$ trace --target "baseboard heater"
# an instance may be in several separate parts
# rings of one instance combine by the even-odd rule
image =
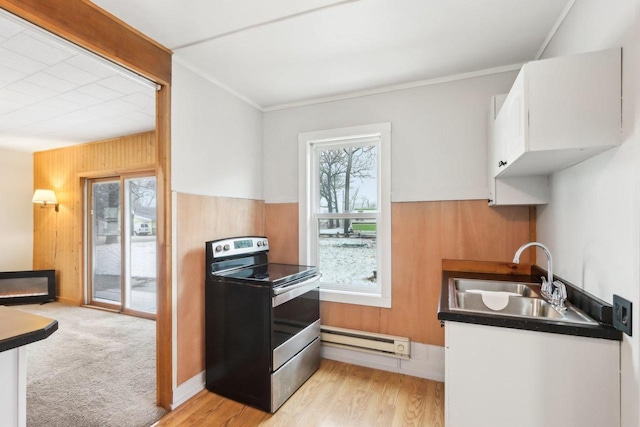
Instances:
[[[410,355],[410,338],[361,331],[321,325],[321,339],[324,345],[342,348],[405,359],[408,359]]]

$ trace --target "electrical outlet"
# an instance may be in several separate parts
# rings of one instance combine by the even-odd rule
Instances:
[[[625,333],[630,336],[632,335],[632,305],[631,301],[629,301],[619,296],[614,294],[613,297],[613,324],[615,328]]]

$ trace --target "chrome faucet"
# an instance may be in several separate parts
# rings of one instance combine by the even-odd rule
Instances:
[[[520,256],[525,249],[532,246],[537,246],[541,248],[545,253],[547,257],[548,263],[547,269],[548,275],[546,279],[543,276],[542,281],[541,290],[542,294],[548,298],[550,298],[552,294],[553,274],[553,267],[552,256],[548,248],[544,245],[538,242],[530,242],[521,246],[516,252],[514,256],[513,263],[519,263]]]

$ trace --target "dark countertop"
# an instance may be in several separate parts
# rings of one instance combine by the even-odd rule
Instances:
[[[539,284],[538,276],[460,272],[454,271],[443,271],[440,299],[438,311],[438,319],[442,321],[451,321],[535,331],[622,341],[622,333],[609,324],[601,322],[597,325],[559,323],[553,320],[522,318],[513,316],[495,315],[488,313],[478,313],[449,310],[449,297],[448,286],[450,278],[463,278],[522,282]],[[578,305],[593,318],[599,320],[598,313],[586,311],[582,304]],[[593,297],[594,306],[600,301]],[[568,291],[570,303],[572,293]]]
[[[47,338],[58,329],[58,324],[57,320],[52,319],[32,314],[4,306],[0,306],[0,352],[9,350]]]

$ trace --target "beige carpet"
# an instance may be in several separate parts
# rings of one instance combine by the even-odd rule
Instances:
[[[59,329],[46,339],[27,346],[27,427],[111,427],[148,427],[163,416],[167,412],[155,405],[156,392],[155,367],[155,321],[86,308],[68,306],[57,302],[43,305],[22,305],[15,308],[58,320]]]

